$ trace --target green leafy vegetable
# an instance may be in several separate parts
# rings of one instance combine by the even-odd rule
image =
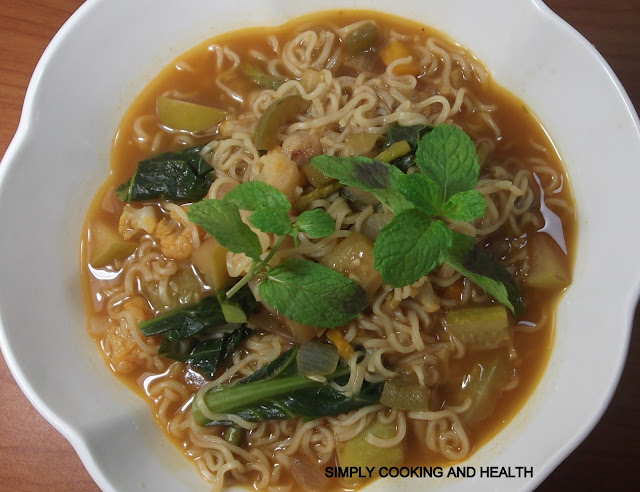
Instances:
[[[250,334],[251,330],[245,326],[240,326],[231,332],[222,334],[220,337],[204,341],[199,341],[194,339],[179,341],[170,341],[165,339],[159,349],[158,353],[172,359],[187,363],[193,368],[198,370],[209,379],[213,379],[220,364],[222,362],[231,356],[242,340]]]
[[[491,295],[498,301],[506,306],[517,316],[524,312],[524,303],[518,287],[513,278],[502,264],[487,254],[479,250],[475,244],[475,240],[469,236],[454,232],[453,236],[452,247],[445,260],[452,267]]]
[[[190,206],[187,215],[190,220],[199,225],[210,234],[223,246],[234,253],[243,253],[254,259],[259,259],[262,252],[261,244],[256,234],[242,220],[237,206],[233,203],[225,200],[213,199],[205,199]]]
[[[250,216],[249,221],[260,230],[266,233],[273,233],[279,236],[283,236],[289,233],[292,225],[291,220],[286,210],[274,208],[261,208],[257,210]]]
[[[369,304],[365,291],[355,282],[343,275],[315,262],[297,259],[290,259],[267,271],[267,277],[259,286],[260,296],[268,303],[286,316],[301,323],[319,327],[331,328],[343,325],[358,315]]]
[[[452,125],[437,125],[437,126],[419,141],[416,153],[416,161],[422,173],[435,181],[441,188],[445,202],[452,196],[459,192],[472,190],[478,181],[479,169],[478,158],[474,143],[464,131]]]
[[[260,208],[272,208],[286,210],[291,209],[291,205],[288,200],[286,195],[276,188],[261,181],[252,181],[241,184],[225,194],[224,200],[235,204],[240,209],[254,211]]]
[[[439,215],[442,208],[442,196],[440,187],[430,178],[422,174],[400,174],[393,177],[392,182],[394,187],[417,208],[431,215]]]
[[[394,174],[402,172],[396,168],[385,163],[361,156],[349,157],[328,156],[324,155],[312,158],[312,164],[318,169],[329,176],[339,180],[342,185],[354,186],[370,192],[395,213],[411,207],[410,202],[401,194],[391,187],[391,179]]]
[[[286,352],[278,358],[252,375],[242,380],[213,388],[204,395],[204,402],[208,410],[214,413],[225,413],[237,415],[248,421],[254,422],[270,420],[286,420],[301,417],[310,420],[321,417],[343,414],[378,402],[383,384],[365,382],[357,395],[349,396],[334,389],[327,383],[321,383],[299,375],[296,368],[297,347]],[[210,421],[203,415],[195,400],[191,410],[196,421],[199,425],[229,425],[226,421]],[[345,381],[350,372],[349,367],[340,367],[331,374],[325,376],[327,380]]]
[[[189,338],[206,330],[223,326],[228,324],[223,313],[218,299],[214,296],[207,296],[195,305],[188,305],[175,309],[149,320],[139,323],[138,328],[144,336],[162,335],[167,340],[174,341]],[[257,303],[250,290],[246,288],[236,296],[236,302],[246,314],[255,311]]]
[[[138,328],[144,336],[163,335],[165,339],[172,341],[184,339],[191,337],[201,332],[207,328],[220,326],[227,323],[226,322],[218,301],[215,297],[206,297],[196,304],[185,306],[175,309],[149,320],[139,323]]]
[[[167,152],[139,162],[137,169],[131,179],[116,188],[116,193],[120,200],[126,202],[156,199],[164,199],[178,201],[194,201],[202,199],[206,194],[214,179],[213,169],[200,154],[201,146],[174,152]]]
[[[375,268],[381,273],[384,281],[393,287],[399,287],[410,285],[426,275],[442,263],[451,244],[452,233],[441,220],[432,221],[430,215],[418,209],[410,209],[402,212],[394,217],[381,231],[374,245]]]
[[[442,206],[441,214],[454,220],[463,221],[470,221],[484,215],[486,208],[486,202],[481,193],[475,190],[466,191],[460,192],[450,197],[448,201]]]
[[[335,222],[331,216],[323,209],[317,209],[303,212],[296,221],[296,226],[300,231],[305,233],[311,238],[320,238],[329,236],[335,231]]]
[[[420,138],[434,127],[427,125],[400,126],[396,121],[387,131],[384,148],[387,148],[398,142],[405,140],[410,146],[410,152],[390,162],[393,165],[397,167],[402,171],[406,173],[411,166],[415,165],[415,154]]]
[[[251,332],[244,324],[248,315],[254,312],[258,305],[250,289],[246,286],[237,293],[235,302],[226,301],[222,293],[223,303],[215,296],[206,297],[196,304],[178,308],[138,325],[140,332],[146,336],[158,335],[163,337],[163,341],[157,353],[172,359],[187,363],[204,374],[207,378],[213,378],[218,366],[232,354],[242,340]]]

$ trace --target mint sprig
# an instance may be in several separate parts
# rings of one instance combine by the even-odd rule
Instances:
[[[312,164],[321,171],[345,185],[358,187],[372,193],[394,213],[394,217],[381,231],[374,245],[374,264],[386,283],[393,287],[410,285],[445,262],[487,291],[516,314],[521,313],[522,301],[518,288],[511,276],[497,261],[469,246],[468,241],[457,236],[463,236],[475,243],[474,239],[462,235],[455,236],[443,220],[470,221],[483,216],[486,209],[486,202],[481,193],[475,190],[479,175],[479,163],[474,143],[464,131],[453,125],[442,124],[434,127],[417,142],[415,162],[421,173],[405,175],[397,167],[364,157],[317,156],[312,159]],[[414,140],[424,133],[424,127],[409,128],[406,133]],[[403,133],[394,126],[392,140]]]
[[[297,244],[299,232],[314,238],[330,236],[335,230],[335,222],[327,212],[321,209],[303,212],[296,220],[289,215],[291,206],[285,195],[274,187],[262,182],[247,182],[239,185],[220,199],[205,199],[192,205],[187,213],[189,220],[201,227],[232,252],[243,253],[253,259],[248,273],[225,294],[228,300],[256,275],[264,277],[258,289],[264,300],[286,316],[300,323],[329,328],[341,325],[354,318],[369,304],[364,291],[356,282],[329,268],[309,260],[288,260],[275,267],[270,267],[268,263],[280,248],[287,236],[292,236]],[[264,254],[257,235],[241,218],[239,209],[253,211],[248,220],[256,228],[265,233],[273,233],[280,237],[268,254]]]

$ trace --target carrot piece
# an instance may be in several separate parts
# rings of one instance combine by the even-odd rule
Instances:
[[[342,333],[336,329],[332,330],[328,330],[326,335],[330,342],[335,346],[338,351],[338,354],[344,359],[348,359],[354,354],[354,350],[350,343],[346,341]]]
[[[407,46],[399,40],[395,39],[390,42],[380,53],[382,59],[387,66],[399,59],[412,56],[412,60],[410,62],[397,65],[393,68],[393,73],[396,75],[412,75],[417,76],[420,72],[420,68],[411,52]]]

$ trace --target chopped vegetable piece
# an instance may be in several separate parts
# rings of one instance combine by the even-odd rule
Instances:
[[[229,286],[231,282],[226,263],[227,253],[227,249],[222,246],[213,238],[209,238],[201,243],[201,245],[192,252],[192,264],[203,274],[205,281],[216,290],[223,289]]]
[[[352,232],[323,257],[319,260],[322,264],[331,268],[336,271],[344,274],[359,284],[369,296],[373,295],[382,284],[382,278],[379,272],[374,268],[373,245],[369,239],[360,233]]]
[[[314,201],[317,200],[328,197],[335,192],[341,189],[344,185],[337,182],[333,182],[299,197],[297,201],[293,205],[293,207],[296,211],[301,212],[309,208]]]
[[[371,434],[376,437],[384,439],[392,438],[398,432],[394,423],[383,424],[376,420],[355,437],[347,441],[339,441],[337,445],[337,454],[339,466],[344,467],[360,467],[363,469],[366,467],[374,467],[376,475],[381,467],[391,467],[401,465],[404,461],[405,452],[402,441],[393,447],[384,448],[376,446],[368,442],[367,437]]]
[[[446,314],[443,322],[449,331],[464,344],[469,348],[483,350],[497,348],[509,339],[509,321],[505,306],[501,305],[474,308],[466,308],[451,310]]]
[[[173,129],[191,132],[197,132],[211,127],[222,121],[226,116],[225,112],[216,108],[212,107],[171,98],[159,96],[156,101],[156,106],[158,118],[161,124]]]
[[[546,289],[561,288],[567,287],[571,281],[571,276],[567,257],[566,255],[552,237],[544,233],[537,233],[529,240],[528,249],[530,266],[524,283],[529,287]]]
[[[297,164],[286,156],[281,147],[275,147],[259,159],[262,164],[262,169],[255,179],[266,183],[276,188],[286,195],[288,200],[292,202],[295,197],[297,187],[301,185],[303,179],[298,169]]]
[[[372,21],[363,23],[348,33],[346,37],[346,42],[347,50],[350,55],[355,55],[363,53],[375,47],[378,41],[379,33],[375,24]]]
[[[176,305],[181,304],[193,303],[199,301],[202,288],[198,279],[190,267],[179,271],[171,277],[168,283],[170,296],[174,298]]]
[[[493,411],[501,391],[510,382],[512,375],[512,369],[508,361],[508,355],[504,350],[487,352],[479,356],[470,368],[463,369],[454,367],[446,383],[442,386],[441,391],[448,406],[462,405],[470,397],[471,403],[468,409],[461,415],[464,423],[469,424],[479,422],[487,418]]]
[[[319,71],[312,69],[308,68],[304,70],[301,80],[301,83],[307,93],[310,93],[315,90],[317,86],[325,80],[325,76]]]
[[[405,44],[395,38],[382,50],[380,54],[383,61],[388,66],[396,60],[406,58],[412,55],[412,60],[406,63],[396,65],[393,69],[393,73],[396,75],[412,75],[417,76],[420,72],[420,68],[410,50]]]
[[[363,208],[370,205],[373,206],[380,204],[380,201],[371,193],[360,188],[352,186],[346,186],[340,190],[340,194],[342,195],[359,208]]]
[[[223,298],[224,299],[219,299],[223,315],[227,323],[234,324],[241,324],[247,322],[247,317],[245,313],[240,306],[234,303]]]
[[[355,351],[353,347],[344,337],[344,336],[339,329],[333,329],[327,331],[326,336],[329,341],[334,344],[337,350],[340,357],[347,360],[351,358]]]
[[[388,163],[400,158],[411,152],[411,148],[409,143],[405,140],[401,140],[392,144],[386,149],[376,156],[375,159]]]
[[[275,90],[280,87],[284,82],[282,79],[275,77],[264,72],[254,65],[246,63],[240,65],[241,71],[254,83],[262,87]]]
[[[238,446],[240,445],[242,440],[244,436],[244,430],[237,426],[228,426],[225,430],[224,435],[224,439],[231,444]]]
[[[90,259],[89,263],[95,268],[102,268],[112,263],[116,260],[123,260],[134,252],[137,246],[136,242],[132,241],[125,241],[118,233],[118,232],[103,222],[93,222],[90,227]]]
[[[258,150],[267,151],[272,149],[278,145],[278,131],[281,126],[294,120],[300,114],[306,111],[310,107],[310,102],[297,95],[289,95],[276,100],[267,108],[259,120],[256,126],[254,138],[254,144]]]
[[[370,133],[355,133],[347,135],[345,142],[352,154],[357,155],[365,154],[371,151],[374,147],[378,139],[379,135]]]
[[[377,212],[370,215],[363,223],[361,230],[362,234],[363,234],[373,242],[376,240],[382,228],[388,224],[393,218],[393,214],[389,212]]]
[[[337,350],[334,346],[314,341],[309,341],[304,343],[299,347],[296,359],[297,363],[298,374],[305,377],[324,376],[331,374],[336,370],[339,360],[339,356]]]
[[[411,374],[401,374],[394,378],[385,381],[380,401],[382,404],[395,409],[411,411],[429,411],[430,389],[420,385],[414,373]]]
[[[415,159],[415,153],[420,139],[427,133],[432,130],[433,126],[423,125],[401,126],[396,122],[390,126],[387,132],[383,148],[387,148],[391,146],[395,143],[404,140],[409,144],[411,151],[408,153],[390,162],[393,165],[397,167],[402,171],[406,173],[410,167],[417,165]]]
[[[302,167],[302,172],[307,178],[309,182],[313,187],[317,189],[327,185],[336,181],[336,180],[328,176],[321,171],[316,168],[309,162]]]

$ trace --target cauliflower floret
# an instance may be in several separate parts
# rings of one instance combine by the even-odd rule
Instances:
[[[165,257],[178,260],[182,260],[190,258],[193,252],[192,232],[190,228],[182,226],[178,221],[179,217],[173,212],[171,212],[171,219],[164,218],[158,222],[153,235],[160,243],[162,253]]]
[[[128,240],[143,231],[149,234],[153,232],[156,226],[157,222],[155,211],[152,206],[145,206],[139,209],[135,208],[129,204],[126,204],[120,217],[119,222],[119,232],[123,237],[124,239]]]
[[[144,360],[140,356],[140,350],[136,342],[128,336],[122,334],[120,326],[117,324],[111,326],[107,331],[105,336],[104,345],[109,357],[109,360],[113,368],[117,373],[126,374],[145,364]],[[124,302],[122,309],[130,314],[136,324],[150,317],[150,310],[148,304],[145,299],[139,296],[135,296]]]
[[[297,197],[296,189],[302,185],[303,181],[300,173],[297,164],[286,155],[280,147],[276,147],[260,158],[262,169],[255,179],[258,181],[262,181],[282,191],[287,197],[292,204]]]

